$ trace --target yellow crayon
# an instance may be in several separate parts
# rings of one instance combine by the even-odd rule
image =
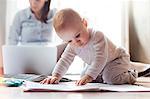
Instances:
[[[2,77],[0,77],[0,84],[3,84],[4,80],[4,78]]]

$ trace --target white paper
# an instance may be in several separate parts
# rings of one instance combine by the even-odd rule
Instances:
[[[26,84],[21,87],[25,90],[23,91],[70,91],[68,92],[73,91],[103,91],[101,90],[110,91],[116,91],[123,92],[130,91],[128,92],[141,91],[139,92],[146,91],[150,91],[150,88],[144,87],[143,86],[131,85],[126,84],[124,85],[112,85],[100,83],[89,83],[85,85],[80,86],[76,86],[75,83],[76,82],[65,82],[57,84],[43,84],[27,81],[24,83]]]
[[[98,91],[99,90],[99,86],[98,85],[100,84],[96,84],[90,83],[84,86],[79,86],[75,85],[75,82],[67,82],[56,84],[43,84],[27,81],[26,80],[25,85],[22,86],[25,92],[26,91],[37,91],[35,90],[42,91]]]

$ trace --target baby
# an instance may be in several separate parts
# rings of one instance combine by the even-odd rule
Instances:
[[[85,85],[86,83],[93,82],[100,82],[110,84],[126,84],[124,83],[133,84],[136,80],[137,76],[137,72],[135,70],[131,70],[130,56],[129,55],[125,50],[121,48],[117,48],[102,32],[98,31],[95,30],[91,28],[87,28],[87,22],[84,18],[83,20],[78,13],[71,9],[67,8],[61,10],[57,13],[56,14],[53,20],[53,24],[58,36],[64,41],[68,42],[68,45],[65,50],[60,59],[56,65],[52,74],[52,76],[53,77],[44,79],[41,83],[52,84],[60,83],[59,82],[62,77],[66,72],[73,61],[75,56],[78,55],[82,60],[88,64],[88,66],[82,75],[81,74],[81,79],[76,82],[77,85]]]

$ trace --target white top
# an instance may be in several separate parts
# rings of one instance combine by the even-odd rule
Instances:
[[[53,73],[53,74],[57,73],[61,75],[62,77],[65,74],[68,69],[70,65],[73,61],[75,56],[77,55],[85,62],[90,66],[85,73],[86,74],[90,76],[94,79],[96,79],[96,78],[103,69],[107,63],[119,57],[120,52],[119,48],[116,47],[109,39],[105,37],[103,33],[99,31],[95,31],[91,29],[89,29],[90,37],[90,39],[87,44],[83,47],[79,47],[77,48],[72,46],[68,44],[68,45],[61,57],[61,58],[56,65],[54,70]]]

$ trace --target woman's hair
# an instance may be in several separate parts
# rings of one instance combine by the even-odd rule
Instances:
[[[46,20],[47,22],[47,18],[50,8],[51,0],[46,0],[44,5],[42,9],[41,10],[41,16],[40,21],[46,23],[47,23]]]

